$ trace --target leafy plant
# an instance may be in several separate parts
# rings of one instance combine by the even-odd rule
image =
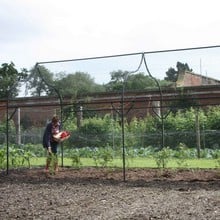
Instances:
[[[96,164],[96,166],[101,165],[103,167],[107,167],[108,164],[113,161],[113,153],[111,149],[109,148],[99,148],[98,150],[94,151],[94,153],[93,158]]]
[[[4,148],[0,148],[0,167],[1,169],[5,167],[6,157],[6,150]]]
[[[166,168],[171,155],[171,151],[169,147],[166,147],[161,150],[155,153],[155,155],[153,156],[156,162],[158,168],[164,168],[162,169]]]
[[[218,158],[217,160],[216,158],[217,167],[220,167],[220,158]]]
[[[72,166],[79,168],[82,164],[80,158],[80,154],[79,150],[75,149],[73,150],[72,150],[68,153],[70,153],[69,156],[71,158],[72,162]]]
[[[52,153],[50,154],[49,155],[47,159],[50,161],[49,171],[51,175],[54,175],[56,171],[56,169],[55,171],[58,161],[58,159],[57,154]]]
[[[182,143],[180,143],[177,150],[176,149],[177,154],[176,152],[177,159],[176,161],[179,167],[187,167],[188,165],[186,161],[188,157],[188,155],[187,150],[188,150],[186,145]]]
[[[9,156],[11,163],[12,167],[16,167],[20,166],[24,164],[24,161],[22,157],[22,150],[14,147],[9,147]]]
[[[31,158],[35,157],[35,154],[30,151],[24,151],[23,154],[23,160],[25,163],[25,160],[28,164],[28,168],[32,167],[31,166],[31,161],[30,163],[31,159]]]
[[[216,150],[212,150],[210,154],[213,159],[220,159],[220,150],[214,149]]]

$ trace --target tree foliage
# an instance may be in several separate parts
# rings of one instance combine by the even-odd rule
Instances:
[[[218,106],[214,106],[216,107],[211,107],[208,109],[207,120],[207,125],[209,129],[211,129],[220,130],[220,107]]]
[[[97,92],[104,91],[104,87],[100,85],[95,83],[93,77],[92,79],[88,73],[81,72],[77,72],[68,74],[66,74],[63,72],[57,73],[56,75],[43,66],[38,66],[36,71],[36,68],[31,70],[30,76],[30,80],[28,85],[28,89],[31,91],[31,95],[38,96],[46,95],[51,96],[56,96],[58,91],[60,95],[65,96],[70,96],[75,97],[78,95],[80,95],[92,92]]]
[[[110,73],[111,75],[111,81],[105,85],[106,89],[106,91],[122,91],[123,85],[124,85],[126,90],[141,90],[149,88],[153,88],[157,87],[156,83],[155,82],[150,76],[146,75],[143,73],[138,73],[134,74],[130,73],[127,71],[117,70],[119,71],[114,71]]]
[[[38,65],[40,66],[36,67],[39,69],[33,68],[32,69],[31,68],[29,77],[30,79],[28,83],[27,88],[32,96],[38,96],[47,95],[51,94],[51,93],[53,89],[48,85],[53,85],[54,77],[53,73],[49,71],[46,67]]]
[[[114,71],[110,73],[111,77],[111,81],[105,85],[106,91],[121,91],[123,86],[124,80],[125,82],[129,73],[130,72],[126,71],[118,70],[119,71]]]
[[[104,87],[96,83],[95,82],[93,78],[87,73],[81,72],[74,72],[76,73],[69,74],[65,76],[60,75],[59,80],[58,78],[55,82],[56,89],[57,88],[63,96],[71,96],[75,97],[78,95],[82,95],[88,93],[96,92],[100,92],[104,91]]]
[[[70,96],[75,97],[79,95],[84,95],[87,93],[99,92],[122,91],[123,85],[126,90],[141,90],[149,88],[157,88],[157,85],[154,79],[147,75],[141,72],[139,73],[132,73],[125,71],[120,70],[111,72],[111,81],[103,85],[97,84],[94,80],[88,73],[80,72],[71,73],[67,74],[64,72],[57,73],[55,78],[55,74],[51,72],[43,66],[38,66],[38,71],[35,69],[31,69],[30,80],[28,88],[31,92],[31,95],[39,96],[44,95],[52,96],[57,95],[56,89],[63,96]],[[166,86],[170,84],[165,80],[161,80],[157,79],[161,86]]]
[[[177,81],[178,75],[180,72],[189,71],[194,71],[190,68],[189,67],[187,63],[184,63],[186,64],[179,62],[177,62],[176,66],[177,70],[176,70],[172,67],[170,67],[166,73],[166,77],[164,79],[168,81],[175,82]]]
[[[120,136],[118,137],[119,132],[120,134],[120,126],[118,122],[112,119],[110,115],[106,115],[104,118],[94,117],[84,119],[82,126],[80,127],[76,130],[74,132],[71,136],[69,140],[71,142],[71,146],[80,147],[85,147],[85,146],[94,148],[97,147],[105,147],[112,144],[112,140],[114,139],[114,144],[118,146],[120,145],[120,140],[121,140]]]
[[[3,63],[0,68],[0,98],[12,97],[16,97],[18,95],[19,91],[20,82],[25,79],[26,79],[27,75],[27,71],[26,69],[22,69],[20,73],[15,67],[14,63],[11,62],[10,64],[6,63]]]
[[[220,107],[211,107],[205,110],[191,108],[184,112],[180,111],[176,113],[170,113],[164,121],[165,133],[165,147],[169,146],[172,149],[177,149],[182,144],[187,147],[192,148],[196,148],[196,113],[199,117],[201,137],[201,146],[215,149],[220,147],[219,133],[218,131],[220,120]],[[95,117],[84,119],[82,126],[75,129],[69,141],[69,147],[101,147],[114,146],[114,149],[120,149],[121,145],[121,132],[120,121],[114,120],[109,116],[102,117],[104,118]],[[139,149],[151,146],[156,150],[161,148],[161,121],[156,117],[149,116],[142,120],[138,120],[135,118],[129,123],[125,122],[125,144],[127,151],[127,153],[133,149]]]

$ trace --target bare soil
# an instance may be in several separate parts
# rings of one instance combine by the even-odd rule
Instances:
[[[168,219],[195,220],[220,220],[220,170],[215,169],[209,170],[166,170],[162,171],[157,169],[127,169],[124,176],[122,170],[114,169],[83,168],[79,169],[67,168],[63,168],[55,175],[46,175],[41,167],[33,169],[28,169],[10,170],[8,175],[4,172],[0,172],[0,219],[40,219],[38,220],[50,219],[99,220],[131,220],[160,219],[164,220]]]

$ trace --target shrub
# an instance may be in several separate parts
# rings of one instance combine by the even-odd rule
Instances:
[[[166,147],[161,150],[155,153],[154,156],[153,156],[156,162],[158,168],[163,168],[163,169],[167,167],[168,162],[171,156],[171,149],[168,147]]]

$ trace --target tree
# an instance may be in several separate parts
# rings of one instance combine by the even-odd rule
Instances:
[[[152,88],[156,87],[155,81],[147,75],[144,75],[144,73],[138,73],[136,74],[132,74],[128,76],[127,85],[126,83],[126,88],[129,90],[139,90],[148,88]]]
[[[74,72],[76,73],[69,74],[65,76],[64,75],[55,81],[55,86],[60,92],[63,96],[71,96],[75,97],[78,95],[82,95],[87,93],[96,92],[102,92],[104,91],[104,87],[100,85],[95,83],[93,78],[87,73],[81,72]]]
[[[174,68],[170,67],[166,73],[167,77],[163,78],[168,81],[175,82],[177,81],[178,74],[178,70],[177,72]]]
[[[11,98],[14,97],[16,97],[18,95],[19,91],[20,82],[25,79],[26,79],[27,75],[27,71],[26,69],[22,69],[21,72],[18,72],[18,71],[15,67],[14,63],[11,62],[10,64],[4,63],[1,65],[0,70],[0,98],[6,98],[7,96]]]
[[[119,71],[114,71],[110,73],[111,77],[111,81],[109,83],[105,84],[106,91],[121,91],[123,86],[123,83],[126,79],[129,73],[130,72],[126,71],[118,70]]]
[[[127,71],[117,70],[119,71],[114,71],[110,73],[111,75],[111,81],[105,85],[107,91],[121,91],[124,83],[126,90],[141,90],[149,88],[156,88],[157,86],[155,82],[150,76],[146,75],[144,75],[144,73],[129,74],[129,72]]]
[[[49,86],[47,85],[52,85],[54,84],[53,73],[49,71],[46,67],[42,66],[37,66],[38,69],[34,68],[33,67],[30,71],[29,79],[30,78],[28,83],[27,88],[32,96],[39,96],[51,94],[53,89]]]
[[[176,67],[177,67],[177,71],[179,72],[188,71],[192,72],[193,70],[189,68],[188,64],[186,63],[184,64],[180,62],[177,62]]]
[[[177,62],[176,66],[177,70],[173,69],[175,68],[170,67],[166,73],[166,77],[164,79],[168,81],[175,82],[177,81],[178,75],[180,72],[191,71],[189,72],[193,71],[193,70],[189,68],[188,64],[186,62],[185,64],[180,62]]]

